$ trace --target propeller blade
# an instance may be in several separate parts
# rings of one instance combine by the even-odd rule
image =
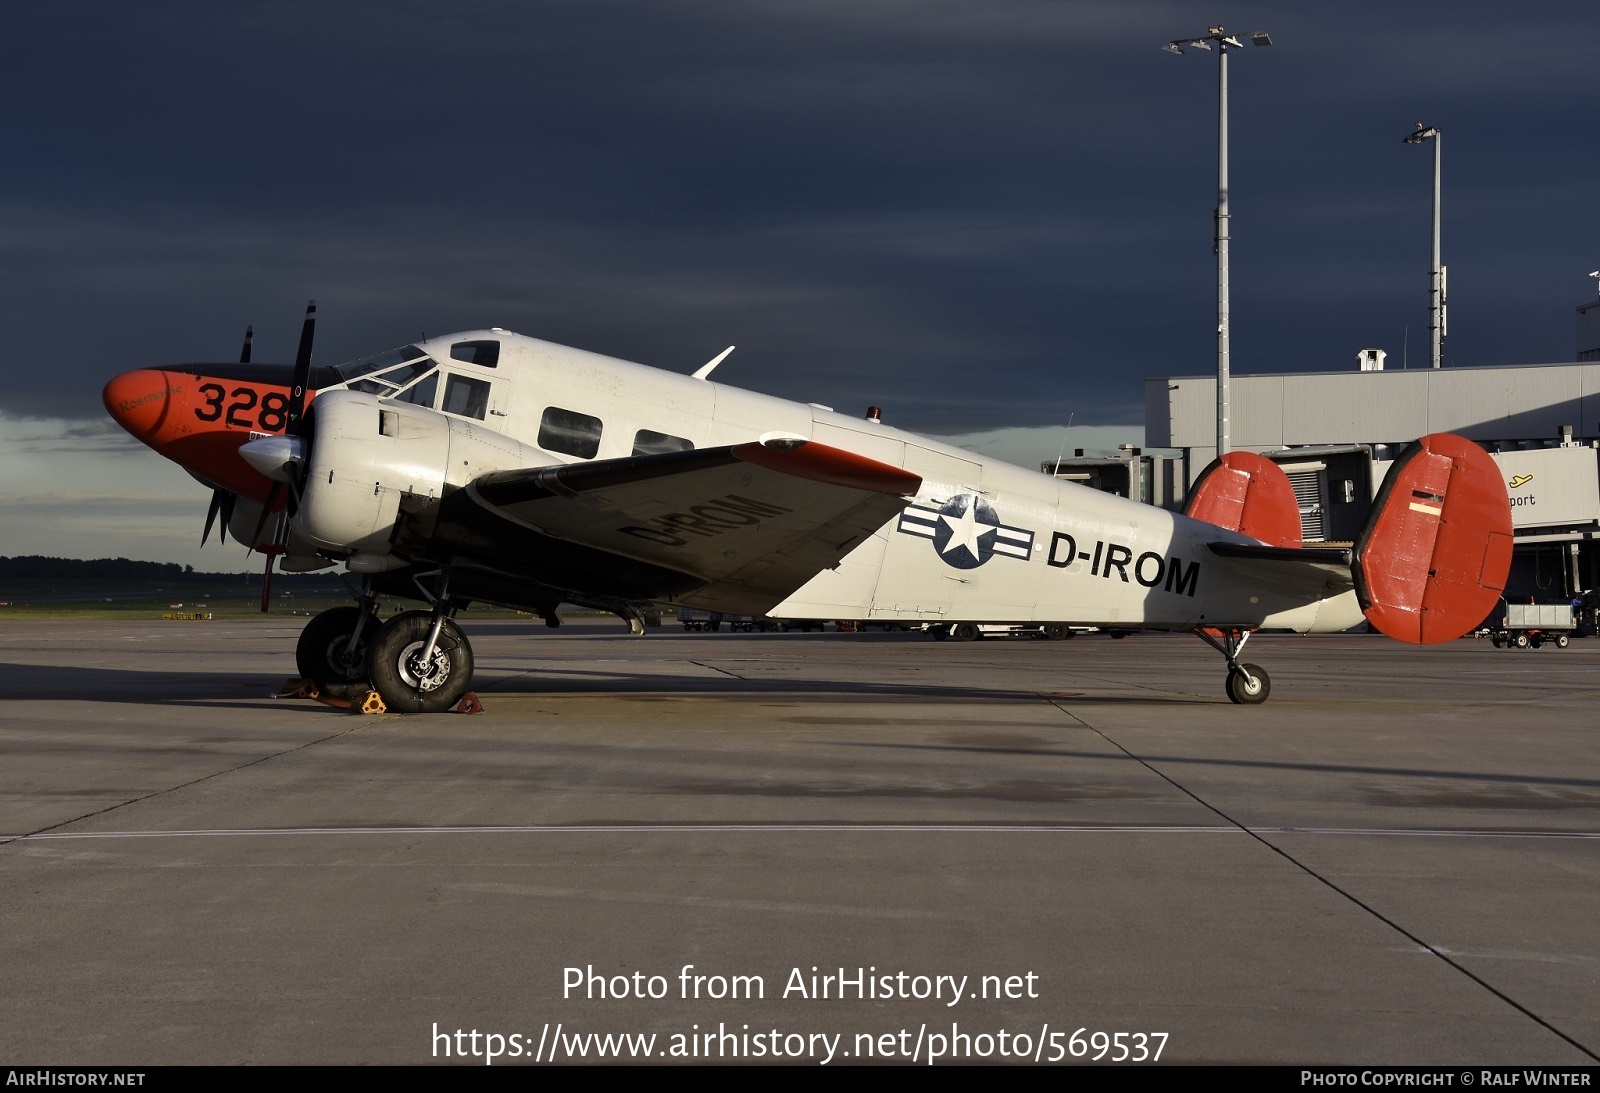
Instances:
[[[222,503],[223,490],[214,490],[210,501],[202,535],[201,546],[205,545],[216,518],[220,511]]]
[[[250,363],[252,358],[253,326],[247,325],[240,357],[239,363]]]
[[[315,300],[308,302],[294,366],[292,387],[287,414],[286,433],[293,435],[297,432],[303,411],[311,364],[316,308]]]
[[[237,495],[230,492],[223,491],[223,495],[221,503],[221,512],[222,524],[219,530],[219,543],[225,543],[227,539],[228,529],[232,521]]]

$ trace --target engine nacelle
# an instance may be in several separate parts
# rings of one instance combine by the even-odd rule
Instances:
[[[388,555],[401,508],[426,522],[447,490],[464,485],[485,472],[539,463],[548,459],[513,439],[425,408],[379,399],[368,393],[338,390],[321,393],[311,408],[314,418],[301,504],[293,526],[293,538],[317,551],[338,557]]]

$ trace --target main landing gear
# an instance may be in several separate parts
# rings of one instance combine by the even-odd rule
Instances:
[[[321,693],[340,698],[355,698],[375,690],[389,709],[407,712],[442,712],[455,706],[470,688],[475,663],[469,642],[451,617],[459,606],[448,597],[448,575],[440,572],[437,594],[417,582],[432,606],[431,610],[408,611],[380,623],[369,582],[363,584],[358,606],[333,608],[314,617],[303,630],[295,652],[300,675],[316,684]]]
[[[369,600],[364,600],[360,606],[332,608],[313,617],[303,630],[297,643],[296,659],[299,676],[314,682],[320,692],[338,698],[362,697],[369,688],[366,660],[368,639],[380,626]]]
[[[406,712],[442,712],[454,706],[470,687],[474,665],[471,648],[464,634],[438,605],[433,611],[408,611],[390,619],[378,630],[367,651],[367,668],[372,685],[390,709]]]
[[[1271,691],[1270,676],[1258,665],[1240,662],[1238,656],[1254,631],[1200,627],[1192,632],[1225,656],[1229,665],[1225,688],[1230,700],[1237,704],[1253,705],[1264,703]]]

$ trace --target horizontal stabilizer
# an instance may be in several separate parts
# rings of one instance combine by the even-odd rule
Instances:
[[[1203,471],[1191,490],[1183,512],[1186,516],[1250,536],[1272,547],[1298,547],[1303,540],[1298,502],[1286,475],[1276,463],[1256,453],[1235,451],[1224,454]]]
[[[1351,571],[1352,551],[1348,549],[1276,547],[1228,542],[1215,542],[1208,544],[1209,551],[1217,556],[1264,563],[1278,572],[1287,573],[1297,571],[1309,577],[1315,576],[1330,581],[1333,586],[1348,589],[1353,579]]]
[[[1507,489],[1497,465],[1478,445],[1451,433],[1426,435],[1403,451],[1390,469],[1354,551],[1355,588],[1364,613],[1373,626],[1393,638],[1417,644],[1431,644],[1454,640],[1480,623],[1495,606],[1503,590],[1511,561],[1513,534]]]

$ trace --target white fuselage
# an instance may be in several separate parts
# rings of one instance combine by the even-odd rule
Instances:
[[[585,460],[541,445],[541,424],[552,407],[602,422],[595,459],[632,457],[641,430],[685,440],[700,448],[749,442],[770,434],[798,436],[907,470],[923,480],[909,507],[845,557],[838,568],[820,573],[770,612],[777,617],[1000,622],[1034,621],[1135,628],[1188,629],[1197,626],[1259,626],[1308,631],[1341,631],[1362,620],[1354,594],[1302,575],[1277,575],[1211,554],[1207,543],[1254,540],[1204,523],[985,457],[892,427],[806,405],[496,330],[470,332],[418,343],[441,366],[440,394],[450,373],[490,384],[482,420],[452,419],[451,435],[477,434],[470,460],[453,459],[442,488],[466,485],[465,476],[532,465],[579,463]],[[451,346],[474,338],[500,341],[499,360],[491,369],[451,358]],[[718,605],[691,594],[684,601],[715,609]],[[486,430],[516,443],[493,443]]]

